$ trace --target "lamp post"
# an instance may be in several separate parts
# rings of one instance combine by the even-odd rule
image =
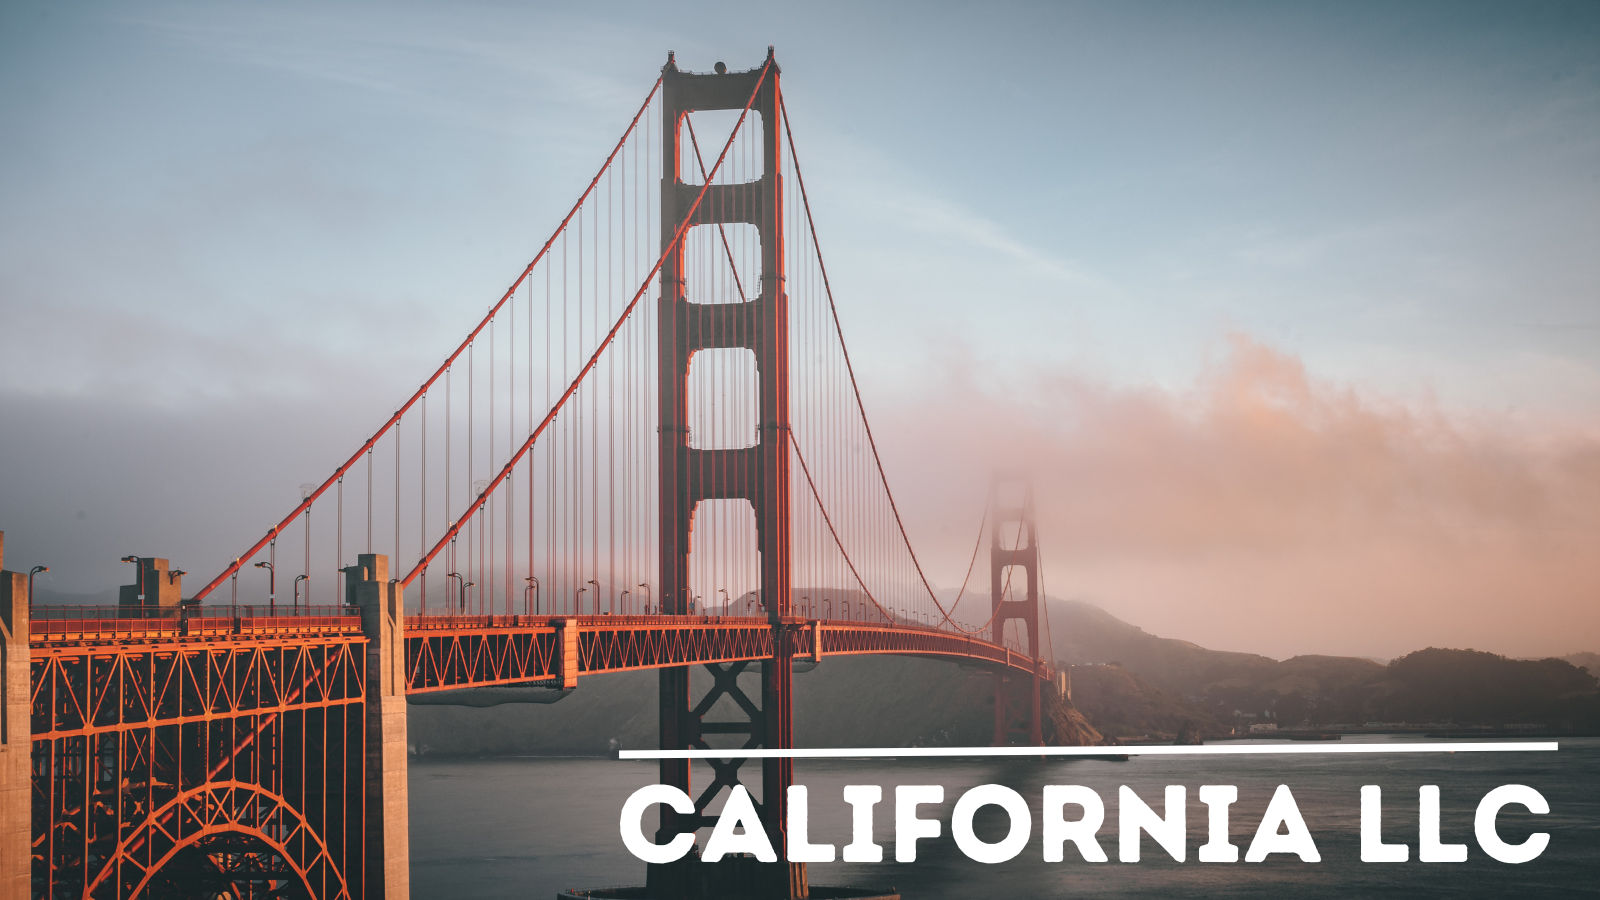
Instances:
[[[186,600],[180,596],[178,600],[180,618],[186,618],[198,608],[199,600],[193,598]],[[169,584],[176,584],[181,577],[188,574],[186,570],[178,569],[172,569],[168,573]]]
[[[525,577],[525,581],[529,583],[525,589],[525,604],[529,614],[537,614],[539,605],[540,585],[539,580],[534,576],[530,575]],[[528,606],[528,594],[530,590],[532,593],[532,603]]]
[[[262,568],[268,571],[269,577],[269,614],[275,614],[275,567],[271,561],[262,561],[254,564],[256,568]]]
[[[623,590],[618,597],[618,606],[620,609],[622,614],[626,614],[627,610],[626,604],[624,598],[630,594],[630,590]]]
[[[49,567],[44,565],[35,565],[30,570],[28,574],[28,592],[30,612],[33,604],[34,590],[34,578],[37,574],[49,571]]]
[[[465,599],[464,577],[458,572],[451,571],[446,574],[447,584],[450,578],[455,578],[462,585],[458,591],[459,602],[458,607],[458,613],[464,613],[464,597]],[[446,597],[446,604],[449,602]]]
[[[723,615],[733,614],[731,607],[731,599],[726,588],[719,588],[716,590],[722,595],[724,602]]]
[[[594,587],[593,595],[594,597],[594,614],[599,615],[601,611],[600,608],[601,598],[596,579],[591,579],[586,581],[587,585]]]
[[[300,584],[307,581],[306,600],[309,608],[309,575],[305,574],[300,574],[295,577],[293,585],[293,608],[297,613],[300,606],[299,602],[300,596]]]
[[[475,582],[467,581],[463,579],[461,583],[461,596],[459,602],[459,608],[462,614],[464,615],[468,590],[475,585]]]
[[[647,615],[651,613],[651,607],[653,602],[651,594],[651,589],[649,583],[639,583],[637,587],[642,588],[646,594],[645,613]]]
[[[142,607],[145,602],[145,593],[143,576],[144,572],[142,564],[142,558],[135,555],[127,555],[121,558],[121,561],[136,564],[136,576],[137,594],[136,598],[138,605]]]
[[[580,587],[575,591],[574,600],[574,615],[581,614],[581,594],[587,590],[587,587]]]

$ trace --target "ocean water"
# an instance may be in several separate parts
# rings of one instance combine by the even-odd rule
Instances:
[[[810,788],[811,841],[844,844],[850,840],[850,808],[840,796],[847,784],[878,784],[885,790],[875,816],[875,840],[885,847],[885,863],[811,865],[811,883],[897,888],[910,900],[985,897],[1151,896],[1338,897],[1405,896],[1600,896],[1600,739],[1568,739],[1554,753],[1203,757],[1133,757],[1128,760],[803,760],[795,762],[795,781]],[[603,759],[504,758],[465,760],[413,759],[410,768],[413,897],[553,898],[560,889],[643,883],[644,865],[625,851],[618,834],[619,811],[632,790],[657,781],[655,764]],[[1029,801],[1034,823],[1031,839],[1018,858],[987,865],[967,859],[950,836],[950,810],[964,790],[987,782],[1009,786]],[[1068,843],[1063,863],[1042,862],[1037,810],[1046,784],[1084,784],[1103,798],[1106,816],[1097,837],[1111,861],[1089,864]],[[1117,796],[1123,784],[1160,813],[1167,784],[1187,787],[1187,862],[1175,862],[1151,838],[1143,837],[1141,862],[1118,862]],[[1548,799],[1550,814],[1538,816],[1512,805],[1501,812],[1499,832],[1513,844],[1536,831],[1550,834],[1549,846],[1537,859],[1519,865],[1497,862],[1476,846],[1473,814],[1482,795],[1502,784],[1530,785]],[[1289,785],[1322,859],[1320,863],[1276,855],[1256,864],[1241,861],[1279,784]],[[918,842],[916,863],[894,863],[893,788],[913,784],[943,785],[946,802],[918,813],[941,821],[941,836]],[[1242,857],[1238,863],[1200,863],[1196,851],[1207,839],[1208,810],[1197,797],[1204,784],[1236,785],[1240,799],[1230,809],[1229,832]],[[1359,856],[1359,789],[1368,783],[1384,788],[1384,841],[1412,845],[1408,863],[1363,863]],[[1442,841],[1468,845],[1464,863],[1417,862],[1418,787],[1440,786]],[[980,812],[974,827],[980,839],[998,840],[1007,827],[1004,814],[991,806]],[[1359,741],[1408,739],[1363,735]]]

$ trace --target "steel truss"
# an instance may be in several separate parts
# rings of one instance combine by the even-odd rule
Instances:
[[[1026,654],[977,637],[925,628],[862,624],[832,624],[818,622],[815,631],[820,635],[822,655],[896,654],[948,658],[1000,669],[1013,669],[1027,676],[1048,677],[1048,665]],[[803,652],[809,654],[813,639],[807,638]]]
[[[791,658],[851,654],[893,654],[951,658],[998,668],[1009,668],[1029,677],[1045,674],[1043,664],[1017,651],[971,636],[912,626],[830,623],[789,617],[776,629],[764,619],[673,616],[591,616],[567,617],[492,616],[412,616],[406,622],[407,692],[421,693],[473,687],[554,682],[578,676],[670,667],[757,661],[773,658],[777,633]],[[570,650],[563,635],[575,634]]]
[[[226,884],[236,897],[296,896],[359,897],[364,841],[364,720],[365,638],[355,635],[242,638],[232,633],[227,638],[74,645],[52,641],[34,646],[31,667],[33,893],[37,897],[177,896],[199,884]]]

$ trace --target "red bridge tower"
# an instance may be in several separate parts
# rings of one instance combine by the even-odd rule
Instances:
[[[705,734],[744,734],[746,747],[789,748],[792,740],[791,692],[793,648],[786,619],[790,610],[789,317],[785,288],[779,72],[770,48],[765,64],[750,72],[705,74],[679,71],[670,54],[663,72],[663,178],[661,189],[663,260],[660,279],[659,346],[661,612],[690,614],[688,567],[696,505],[705,500],[746,500],[754,510],[760,559],[760,595],[773,630],[773,657],[761,663],[760,703],[744,694],[737,679],[746,662],[707,665],[715,681],[698,701],[691,696],[689,667],[663,668],[659,676],[661,749],[707,748]],[[696,352],[715,348],[743,348],[753,352],[757,368],[759,437],[755,446],[726,449],[691,448],[687,405],[690,362]],[[685,183],[680,131],[690,111],[746,109],[760,116],[762,175],[752,182],[712,185],[697,205],[700,183]],[[731,303],[694,302],[705,286],[685,283],[684,249],[689,227],[727,223],[752,224],[759,235],[762,267],[759,292],[753,300]],[[808,895],[804,864],[786,864],[785,796],[792,779],[792,760],[764,759],[759,812],[780,862],[749,876],[767,882],[749,893],[790,898]],[[662,806],[660,842],[712,823],[706,811],[718,794],[739,784],[740,760],[713,762],[714,780],[695,797],[695,813],[682,815]],[[727,878],[689,857],[675,864],[650,867],[651,895],[682,898]],[[660,765],[660,782],[690,792],[690,762],[666,759]],[[704,716],[724,697],[733,700],[744,721],[706,722]]]
[[[1027,632],[1028,656],[1037,661],[1040,657],[1039,612],[1040,607],[1038,543],[1032,487],[1031,483],[1015,478],[997,478],[993,484],[992,505],[994,512],[991,532],[992,642],[1004,646],[1005,622],[1014,619],[1022,623]],[[994,745],[1006,745],[1012,736],[1008,707],[1007,672],[1002,669],[996,673],[995,696]],[[1037,666],[1031,681],[1030,718],[1026,740],[1029,745],[1043,745],[1041,718],[1041,683]],[[1022,600],[1007,600],[1011,582],[1007,569],[1021,567],[1025,574],[1025,594]],[[1004,506],[1007,485],[1015,485],[1020,496],[1020,506]],[[1005,534],[1015,535],[1015,546],[1006,547]]]

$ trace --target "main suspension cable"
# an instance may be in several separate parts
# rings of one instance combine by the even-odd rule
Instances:
[[[402,585],[408,585],[448,543],[459,531],[463,523],[470,519],[483,507],[489,496],[509,474],[549,426],[605,352],[646,292],[672,250],[681,243],[712,183],[709,177],[685,212],[672,238],[642,281],[632,298],[566,389],[521,446],[426,555],[419,561],[401,581]],[[770,59],[764,66],[734,128],[710,172],[712,178],[722,166],[772,65]]]
[[[896,526],[919,578],[930,599],[943,616],[943,621],[954,623],[950,612],[939,601],[929,582],[912,546],[892,492],[889,487],[885,470],[865,411],[864,404],[844,338],[820,245],[786,109],[780,96],[779,101],[785,133],[794,167],[809,230],[836,334],[839,339],[842,356],[870,450]]]
[[[587,200],[633,132],[661,88],[665,75],[659,76],[622,135],[572,208],[538,252],[479,323],[435,371],[413,394],[353,455],[264,536],[194,595],[194,600],[199,601],[232,575],[313,504],[328,488],[336,483],[387,433],[398,423],[405,413],[425,395],[438,379],[447,373],[458,358],[469,348],[538,264],[548,253],[558,237],[564,234],[568,224]]]

